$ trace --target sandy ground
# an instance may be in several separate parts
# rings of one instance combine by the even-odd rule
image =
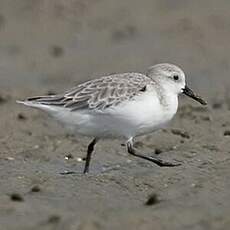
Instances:
[[[230,55],[228,51],[230,30],[229,15],[230,3],[226,1],[172,1],[168,0],[156,1],[115,1],[45,0],[27,1],[0,0],[0,7],[0,196],[0,230],[54,230],[141,229],[168,229],[172,230],[185,229],[215,229],[228,230],[230,226],[230,101],[229,65]],[[91,165],[91,174],[82,175],[83,163],[78,159],[84,157],[89,139],[70,135],[60,126],[43,113],[15,104],[16,100],[29,96],[61,91],[72,85],[105,73],[129,71],[145,71],[147,66],[164,61],[178,63],[188,74],[188,83],[208,100],[209,106],[203,107],[187,98],[181,97],[179,110],[172,122],[166,129],[137,139],[135,147],[149,155],[157,153],[162,159],[181,162],[183,165],[173,168],[161,168],[148,162],[128,156],[121,140],[99,141]],[[61,175],[66,171],[75,171],[73,175]]]

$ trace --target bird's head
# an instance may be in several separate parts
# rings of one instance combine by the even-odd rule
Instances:
[[[183,73],[182,69],[175,65],[166,63],[162,63],[149,67],[149,68],[146,74],[147,76],[151,78],[159,84],[178,95],[182,93],[192,98],[197,101],[203,105],[207,104],[201,97],[197,95],[187,86],[184,71]]]

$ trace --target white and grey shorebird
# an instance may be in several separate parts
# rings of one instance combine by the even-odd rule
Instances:
[[[74,133],[86,136],[92,137],[93,139],[88,146],[84,170],[84,173],[88,173],[91,157],[95,145],[99,139],[110,138],[125,138],[128,152],[135,156],[152,162],[160,166],[165,166],[170,167],[179,165],[179,164],[167,162],[156,157],[144,155],[138,152],[133,146],[133,141],[134,137],[144,135],[155,131],[165,126],[173,117],[176,114],[178,106],[178,95],[183,93],[199,102],[203,105],[207,103],[198,96],[186,85],[185,74],[180,68],[175,65],[166,63],[162,63],[150,67],[145,74],[131,72],[109,75],[85,82],[61,94],[53,95],[32,97],[18,102],[28,106],[37,108],[43,110],[62,123]]]

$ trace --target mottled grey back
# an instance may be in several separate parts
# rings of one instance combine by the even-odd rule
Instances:
[[[30,98],[26,100],[36,103],[44,104],[46,105],[61,106],[69,108],[73,111],[81,109],[86,109],[103,110],[112,106],[115,106],[124,101],[129,100],[135,96],[145,91],[147,84],[153,82],[150,78],[142,74],[138,73],[125,73],[121,74],[115,74],[88,81],[77,86],[69,90],[63,94],[57,95],[46,96]]]

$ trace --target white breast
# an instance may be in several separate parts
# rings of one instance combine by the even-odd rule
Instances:
[[[120,123],[119,129],[124,133],[126,137],[131,137],[148,133],[152,132],[158,129],[163,127],[164,125],[170,121],[175,114],[177,110],[178,105],[178,101],[177,96],[173,95],[168,95],[167,101],[167,105],[163,105],[159,99],[154,91],[153,92],[149,91],[135,99],[135,101],[127,102],[121,105],[121,106],[114,110],[113,117],[117,120],[116,123]]]
[[[86,110],[70,112],[71,111],[61,110],[56,114],[56,118],[67,125],[74,133],[88,136],[101,137],[105,138],[108,137],[123,137],[128,138],[152,132],[164,126],[173,117],[177,110],[178,100],[176,95],[165,95],[166,97],[167,105],[162,104],[155,91],[147,91],[130,101],[126,101],[120,104],[115,107],[111,107],[101,112],[95,112]]]

